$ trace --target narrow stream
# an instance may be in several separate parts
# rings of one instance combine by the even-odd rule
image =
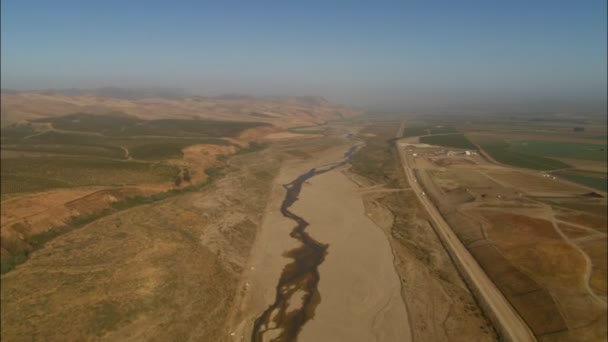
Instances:
[[[306,220],[290,211],[289,209],[298,199],[303,183],[315,176],[327,172],[351,162],[355,151],[359,145],[353,145],[344,155],[344,159],[338,162],[310,170],[284,186],[287,191],[280,210],[282,215],[296,222],[296,226],[291,230],[290,236],[300,241],[303,245],[284,254],[293,260],[283,270],[276,288],[275,301],[255,320],[251,340],[255,342],[265,341],[264,336],[268,331],[272,341],[294,341],[305,323],[314,316],[315,309],[320,301],[320,295],[318,291],[319,276],[318,267],[324,260],[329,245],[316,241],[304,231],[309,224]],[[290,302],[294,303],[301,299],[302,303],[301,307],[286,313]]]

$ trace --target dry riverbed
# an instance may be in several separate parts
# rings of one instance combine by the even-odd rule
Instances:
[[[308,233],[317,241],[329,245],[324,262],[319,267],[320,281],[318,287],[320,300],[310,321],[304,325],[299,335],[299,341],[317,340],[321,339],[359,341],[401,341],[409,339],[410,333],[406,309],[400,293],[401,287],[394,267],[389,243],[379,227],[366,217],[361,196],[357,191],[358,187],[343,172],[347,165],[313,177],[304,184],[298,200],[290,210],[309,222]],[[275,300],[276,285],[283,269],[291,261],[283,254],[299,246],[299,242],[288,235],[296,224],[281,215],[280,209],[285,193],[283,186],[314,167],[327,165],[343,159],[344,153],[350,146],[345,143],[317,154],[314,158],[285,164],[276,180],[260,233],[255,244],[247,275],[243,281],[244,293],[241,310],[235,317],[233,336],[235,340],[249,340],[254,320]],[[281,329],[269,329],[265,338],[279,335]],[[289,305],[289,311],[298,309],[301,301],[293,300]]]

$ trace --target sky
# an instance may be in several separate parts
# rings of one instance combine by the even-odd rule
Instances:
[[[581,108],[606,105],[607,78],[606,0],[460,1],[193,1],[60,1],[3,0],[1,10],[1,88],[19,89],[122,87],[178,87],[203,96],[233,93],[257,95],[322,95],[333,101],[368,108],[388,109],[429,108],[485,108],[505,106],[561,106]]]

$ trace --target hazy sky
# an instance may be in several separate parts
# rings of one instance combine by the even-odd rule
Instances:
[[[27,89],[114,86],[154,86],[186,88],[203,95],[227,93],[323,95],[335,101],[364,106],[394,108],[402,106],[544,103],[555,102],[581,104],[606,102],[606,0],[446,1],[242,1],[52,1],[2,0],[1,60],[3,88]]]

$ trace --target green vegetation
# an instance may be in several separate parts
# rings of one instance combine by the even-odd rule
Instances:
[[[401,137],[423,136],[428,135],[441,134],[458,133],[458,131],[452,126],[440,124],[430,124],[427,122],[406,122],[406,126],[404,127],[403,136]]]
[[[12,255],[4,260],[0,262],[0,274],[4,274],[10,271],[16,267],[18,265],[26,261],[28,257],[28,252],[24,250],[22,250]]]
[[[41,119],[36,122],[49,122],[56,128],[65,131],[55,131],[35,132],[33,124],[15,125],[2,128],[2,151],[24,152],[22,156],[4,156],[1,170],[1,194],[4,195],[70,187],[98,185],[119,185],[145,182],[150,183],[165,182],[174,180],[178,171],[175,167],[158,163],[158,161],[181,158],[183,148],[197,144],[227,145],[231,143],[221,138],[225,136],[235,136],[245,129],[261,125],[260,123],[199,120],[178,120],[168,119],[147,121],[134,117],[116,114],[104,116],[78,113],[61,117]],[[256,150],[264,147],[254,144],[239,153]]]
[[[565,168],[569,168],[570,166],[560,161],[540,156],[535,156],[511,150],[509,144],[503,141],[497,140],[487,140],[480,143],[481,147],[493,158],[497,161],[501,163],[518,167],[539,170],[553,170]]]
[[[13,151],[32,152],[36,153],[47,154],[70,155],[75,155],[95,157],[121,159],[125,156],[125,152],[121,148],[112,146],[77,145],[40,144],[33,144],[10,144],[2,145],[2,150]]]
[[[370,133],[374,136],[362,136],[367,144],[356,152],[352,161],[352,171],[373,181],[380,184],[386,184],[391,187],[400,187],[403,182],[403,177],[398,154],[394,141],[394,137],[397,129],[399,127],[398,123],[389,123],[372,124],[361,132],[364,133]]]
[[[595,177],[587,175],[583,175],[572,172],[565,171],[563,172],[556,172],[555,175],[568,180],[603,191],[608,191],[608,179],[604,177]]]
[[[522,153],[530,155],[546,157],[567,158],[601,161],[605,161],[606,157],[607,145],[584,143],[580,143],[557,141],[531,140],[515,140],[510,143],[509,149],[515,152]]]
[[[300,126],[298,127],[293,127],[288,129],[289,132],[299,134],[323,134],[326,128],[321,126]]]
[[[563,158],[582,159],[596,161],[606,161],[606,145],[598,144],[566,142],[562,141],[530,140],[509,140],[485,138],[479,141],[480,146],[495,159],[502,163],[519,167],[541,170],[551,170],[567,168],[572,168],[568,164],[552,158]]]
[[[475,145],[470,142],[463,134],[448,134],[444,135],[436,135],[421,137],[420,142],[428,144],[450,147],[465,149],[473,150],[477,149]]]
[[[0,175],[0,192],[3,196],[7,194],[11,194],[32,192],[43,191],[56,188],[62,188],[71,187],[70,183],[59,180],[40,177],[27,176],[15,174],[10,174],[2,172]],[[2,168],[4,171],[6,164],[10,163],[10,161],[5,159],[2,163]]]
[[[405,126],[403,132],[403,137],[408,137],[417,136],[428,135],[429,133],[428,126],[412,126],[414,127]]]
[[[143,120],[135,117],[122,114],[104,115],[96,115],[84,113],[76,113],[60,117],[39,119],[35,122],[50,122],[54,128],[63,130],[98,133],[107,136],[160,136],[183,137],[231,137],[236,136],[246,129],[266,125],[265,123],[253,122],[220,121],[189,119],[171,119]]]
[[[14,124],[9,126],[0,128],[0,136],[2,139],[11,138],[22,138],[35,133],[33,128],[31,124],[23,125]]]
[[[458,132],[455,128],[450,126],[437,125],[435,126],[429,127],[431,134],[441,134],[458,133]]]
[[[132,161],[120,161],[108,159],[59,157],[52,158],[44,157],[37,158],[19,158],[3,159],[0,169],[2,194],[45,190],[53,188],[58,188],[99,185],[117,185],[141,183],[143,179],[147,183],[158,183],[171,181],[179,171],[173,166],[157,163],[152,164]]]
[[[151,160],[162,160],[182,157],[182,149],[188,146],[199,144],[228,145],[227,141],[220,138],[164,137],[139,137],[135,138],[123,137],[106,137],[93,134],[49,131],[26,139],[3,139],[2,149],[6,150],[73,155],[119,159],[127,159],[125,148],[129,150],[129,156],[134,159]]]

